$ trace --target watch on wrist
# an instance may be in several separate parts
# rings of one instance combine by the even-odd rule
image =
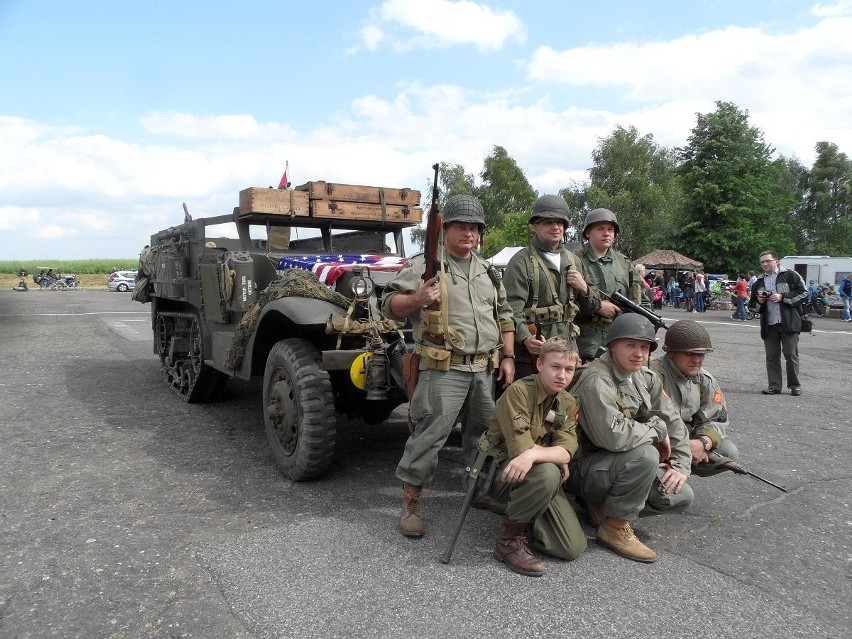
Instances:
[[[516,358],[517,357],[513,354],[506,354],[502,355],[501,359],[508,359],[515,360]]]

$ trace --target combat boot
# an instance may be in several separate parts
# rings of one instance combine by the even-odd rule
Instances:
[[[649,548],[637,538],[629,523],[620,526],[609,523],[613,520],[608,519],[598,527],[596,534],[597,542],[601,545],[609,548],[618,554],[631,560],[648,563],[654,563],[657,558],[656,552]]]
[[[503,562],[511,570],[519,574],[536,577],[542,576],[546,568],[545,564],[534,555],[530,549],[525,534],[526,524],[519,523],[504,517],[502,530],[495,546],[494,555],[497,560]]]
[[[404,499],[402,509],[402,515],[400,521],[400,529],[403,535],[407,537],[418,538],[424,536],[424,526],[420,511],[420,499],[422,491],[422,487],[405,483],[403,484],[404,494]]]

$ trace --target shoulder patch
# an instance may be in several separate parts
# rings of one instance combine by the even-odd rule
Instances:
[[[721,405],[723,403],[724,399],[722,392],[719,390],[714,391],[713,400],[716,403]]]

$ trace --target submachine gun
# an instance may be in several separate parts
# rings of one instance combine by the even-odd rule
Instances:
[[[634,302],[620,292],[614,292],[610,294],[603,293],[607,298],[625,312],[631,312],[639,314],[646,318],[653,324],[655,331],[661,328],[666,329],[668,328],[663,318],[649,310]]]

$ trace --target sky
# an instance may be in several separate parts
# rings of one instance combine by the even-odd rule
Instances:
[[[593,149],[618,126],[633,126],[666,147],[685,146],[698,114],[711,113],[719,100],[736,103],[777,152],[811,166],[816,142],[826,140],[852,155],[852,0],[655,0],[650,2],[555,0],[318,0],[297,2],[197,0],[0,0],[0,260],[135,258],[154,232],[183,222],[183,202],[194,217],[231,213],[244,187],[277,186],[287,162],[293,186],[315,180],[426,190],[434,162],[458,163],[477,176],[495,144],[505,148],[540,195],[587,180]]]

